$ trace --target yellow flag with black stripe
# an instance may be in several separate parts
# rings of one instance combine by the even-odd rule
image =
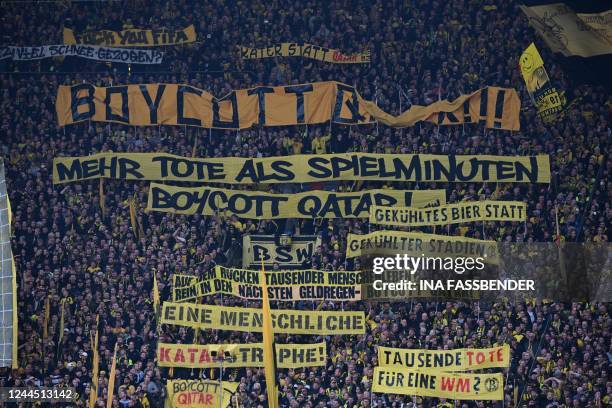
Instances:
[[[532,99],[537,110],[538,116],[546,123],[553,121],[562,110],[566,102],[564,92],[558,91],[551,81],[545,69],[543,60],[534,43],[531,43],[524,51],[519,60],[519,67],[526,85],[527,90]]]
[[[262,259],[261,281],[262,287],[262,301],[263,323],[263,340],[264,362],[264,369],[265,373],[268,403],[268,408],[277,408],[278,406],[276,382],[276,368],[275,364],[276,360],[274,354],[274,336],[266,281],[264,264]]]

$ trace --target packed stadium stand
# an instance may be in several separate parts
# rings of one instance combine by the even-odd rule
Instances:
[[[501,183],[330,182],[257,185],[220,185],[227,188],[290,194],[313,190],[352,191],[356,189],[446,189],[448,203],[486,199],[526,201],[528,222],[492,222],[445,226],[444,234],[510,242],[609,242],[612,216],[611,89],[563,69],[563,57],[553,54],[529,25],[517,2],[500,0],[404,1],[359,0],[349,1],[130,1],[2,2],[3,45],[22,46],[63,44],[62,27],[82,31],[136,27],[181,29],[193,24],[198,37],[195,43],[163,47],[164,62],[154,65],[110,63],[73,57],[29,61],[1,60],[2,112],[1,148],[12,209],[12,248],[18,275],[18,369],[0,368],[0,387],[73,386],[79,395],[77,406],[88,406],[93,374],[92,336],[99,315],[99,381],[95,406],[106,408],[112,357],[118,343],[113,407],[163,407],[167,379],[209,379],[239,382],[230,406],[268,407],[264,368],[168,368],[157,365],[157,343],[261,343],[261,333],[157,325],[152,292],[155,277],[162,303],[170,298],[173,274],[204,276],[217,265],[240,267],[244,234],[320,235],[321,245],[303,267],[328,271],[357,270],[356,260],[345,258],[346,236],[382,229],[363,219],[242,219],[235,216],[180,215],[145,211],[149,182],[104,179],[104,206],[101,201],[99,180],[52,184],[53,158],[63,156],[85,156],[100,152],[162,152],[191,157],[262,157],[351,152],[457,154],[519,156],[549,154],[551,161],[551,184]],[[272,307],[327,311],[365,310],[368,323],[365,335],[322,336],[276,334],[277,343],[328,343],[325,366],[277,370],[278,399],[281,407],[604,407],[612,405],[610,303],[499,299],[494,302],[418,299],[389,303],[323,301],[272,302]],[[185,83],[220,97],[235,89],[329,81],[348,83],[386,112],[396,115],[414,105],[427,105],[494,85],[518,90],[522,104],[519,131],[488,129],[476,123],[445,127],[426,122],[398,129],[380,124],[349,126],[333,123],[229,130],[179,126],[131,126],[91,121],[59,127],[55,106],[58,86],[88,83],[99,86],[151,83]],[[511,366],[504,370],[504,401],[457,401],[445,398],[372,393],[373,369],[378,363],[376,346],[430,349],[479,348],[507,344],[511,347]],[[536,114],[518,66],[519,56],[532,41],[538,46],[552,82],[565,93],[569,105],[555,122],[544,124]],[[276,42],[309,42],[349,53],[371,50],[370,64],[335,64],[301,57],[242,59],[237,46],[265,47]],[[212,294],[201,301],[208,304],[259,308],[262,302]],[[130,222],[130,201],[135,196],[137,232]],[[434,227],[419,227],[421,232],[434,233]]]

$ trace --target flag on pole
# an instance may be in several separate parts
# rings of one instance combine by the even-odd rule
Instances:
[[[65,319],[65,299],[61,299],[60,302],[61,311],[60,324],[60,328],[59,339],[58,343],[61,343],[63,338],[64,333]]]
[[[116,363],[117,351],[118,343],[116,343],[115,346],[112,363],[110,371],[110,375],[108,384],[107,401],[106,408],[112,408],[112,403],[114,391],[114,386],[116,374]]]
[[[99,315],[97,315],[96,322],[95,337],[92,341],[93,362],[91,386],[90,387],[90,391],[89,408],[95,408],[95,404],[97,400],[98,386],[99,364],[98,341],[98,333]]]
[[[43,331],[43,339],[46,339],[48,336],[48,326],[50,318],[50,298],[51,297],[47,296],[45,302],[44,314]]]
[[[139,233],[137,225],[136,215],[135,200],[135,196],[131,198],[129,198],[129,206],[130,220],[133,232],[137,239],[139,239]]]
[[[262,285],[262,301],[263,323],[263,335],[264,367],[269,408],[278,408],[277,392],[276,385],[276,372],[274,350],[274,336],[272,324],[271,314],[268,296],[264,264],[262,259],[261,279]]]
[[[104,178],[100,178],[99,185],[99,193],[100,207],[102,211],[102,214],[105,215],[105,205],[104,186]]]

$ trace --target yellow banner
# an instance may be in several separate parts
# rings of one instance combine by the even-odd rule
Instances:
[[[271,300],[284,301],[315,300],[335,300],[352,301],[361,299],[361,273],[352,271],[337,271],[296,270],[292,271],[266,271],[266,279],[268,286],[268,295]],[[173,278],[173,302],[180,302],[193,301],[202,297],[219,293],[236,296],[245,299],[257,300],[262,299],[262,290],[258,271],[229,268],[217,266],[213,271],[209,271],[204,279],[200,280],[192,276],[175,274]]]
[[[466,348],[446,350],[404,349],[378,346],[378,362],[379,366],[390,366],[394,368],[405,368],[420,371],[444,371],[448,372],[461,371],[469,371],[490,368],[506,368],[510,366],[510,348],[507,344],[502,346],[482,349],[474,349]]]
[[[263,321],[261,309],[216,306],[188,303],[163,302],[161,323],[202,329],[229,330],[261,333]],[[344,312],[279,310],[275,309],[272,313],[272,320],[274,332],[278,334],[342,335],[347,334],[365,334],[365,317],[364,312]]]
[[[379,109],[375,103],[364,100],[352,86],[333,81],[306,84],[234,90],[220,99],[205,91],[188,85],[170,84],[137,84],[108,87],[96,87],[90,84],[59,87],[56,103],[56,110],[60,126],[85,121],[112,122],[140,126],[176,125],[228,129],[242,129],[254,126],[284,126],[332,122],[340,124],[355,125],[371,123],[377,121],[393,127],[410,127],[421,121],[442,125],[456,125],[466,123],[479,123],[489,128],[519,130],[520,100],[515,90],[509,88],[487,87],[466,95],[462,95],[453,101],[439,101],[427,106],[412,105],[408,110],[398,116],[393,116]]]
[[[254,48],[239,46],[241,59],[258,59],[276,57],[289,57],[294,56],[313,59],[325,62],[334,63],[348,63],[353,64],[366,63],[370,63],[371,58],[371,54],[369,50],[358,53],[350,54],[345,54],[339,50],[324,47],[306,43],[282,43],[263,48]]]
[[[102,30],[77,33],[68,28],[63,28],[63,40],[64,44],[79,44],[125,47],[165,46],[192,43],[196,41],[196,35],[194,26],[190,25],[184,29],[176,30],[166,28],[152,29],[128,29],[120,31]]]
[[[214,344],[210,345],[192,344],[178,344],[158,343],[157,352],[157,360],[158,366],[163,367],[210,368],[217,368],[221,365],[225,368],[234,368],[249,367],[258,368],[264,366],[263,351],[263,343],[239,344]],[[312,367],[325,365],[327,357],[326,342],[312,344],[276,344],[276,359],[278,368]]]
[[[360,192],[340,193],[317,190],[294,194],[275,194],[256,191],[230,190],[207,187],[178,187],[155,183],[151,183],[148,196],[147,211],[154,211],[190,215],[196,214],[209,215],[224,214],[253,219],[306,218],[368,218],[371,204],[392,206],[394,205],[420,207],[446,204],[446,190],[395,190],[379,189]]]
[[[413,395],[461,400],[503,400],[504,390],[502,373],[486,374],[451,373],[437,371],[421,371],[390,367],[374,367],[372,392],[391,394]]]
[[[490,201],[486,200],[477,202],[465,202],[421,209],[412,207],[385,207],[374,205],[370,207],[370,215],[369,222],[373,224],[393,226],[427,226],[466,223],[478,221],[526,221],[526,203],[515,201]]]
[[[561,53],[566,56],[574,56],[589,57],[612,53],[612,9],[599,13],[576,13],[564,3],[556,3],[529,7],[521,5],[521,9],[529,19],[529,23],[544,40],[552,51]]]
[[[242,249],[242,266],[245,268],[260,268],[263,261],[264,266],[272,268],[277,264],[282,269],[304,269],[304,264],[310,261],[316,250],[321,244],[321,237],[317,235],[294,235],[290,237],[292,243],[280,243],[280,237],[272,235],[244,235]]]
[[[209,408],[214,407],[233,408],[231,405],[231,398],[236,393],[239,383],[225,381],[221,382],[208,380],[168,380],[166,387],[166,398],[164,408]]]
[[[494,264],[499,264],[499,254],[496,242],[458,236],[448,236],[415,232],[391,231],[377,231],[364,235],[348,234],[346,257],[356,257],[366,253],[379,255],[390,254],[413,254],[418,257],[425,255],[447,257],[483,257],[485,263]]]
[[[263,184],[366,180],[377,181],[451,182],[513,182],[550,183],[549,155],[527,156],[456,155],[350,153],[315,155],[298,155],[261,158],[191,158],[162,153],[120,153],[106,152],[82,157],[56,157],[53,161],[53,183],[57,184],[83,180],[102,178],[129,180],[208,182],[235,184]]]
[[[543,61],[535,45],[531,43],[521,56],[519,62],[520,69],[526,85],[527,89],[531,96],[537,109],[538,114],[545,123],[549,123],[555,119],[558,113],[562,111],[565,104],[565,97],[563,93],[559,93],[556,88],[552,84],[544,67]]]

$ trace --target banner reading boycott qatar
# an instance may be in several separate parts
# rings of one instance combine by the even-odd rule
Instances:
[[[330,122],[348,125],[358,125],[379,122],[392,127],[410,127],[419,122],[424,121],[443,126],[477,122],[488,128],[511,130],[519,130],[520,100],[516,90],[510,88],[488,87],[458,97],[452,101],[438,101],[426,106],[413,105],[406,111],[396,117],[380,109],[375,102],[364,100],[353,86],[334,81],[328,81],[287,86],[261,87],[236,90],[219,99],[206,91],[185,84],[136,84],[107,87],[99,87],[89,84],[59,87],[56,103],[56,110],[59,124],[63,126],[84,121],[112,122],[138,126],[174,125],[226,129],[243,129],[255,126],[283,126],[315,124]]]
[[[239,384],[236,382],[229,382],[225,381],[221,382],[208,380],[168,380],[166,387],[166,393],[165,408],[184,408],[227,407],[231,407],[231,398],[236,391]]]

